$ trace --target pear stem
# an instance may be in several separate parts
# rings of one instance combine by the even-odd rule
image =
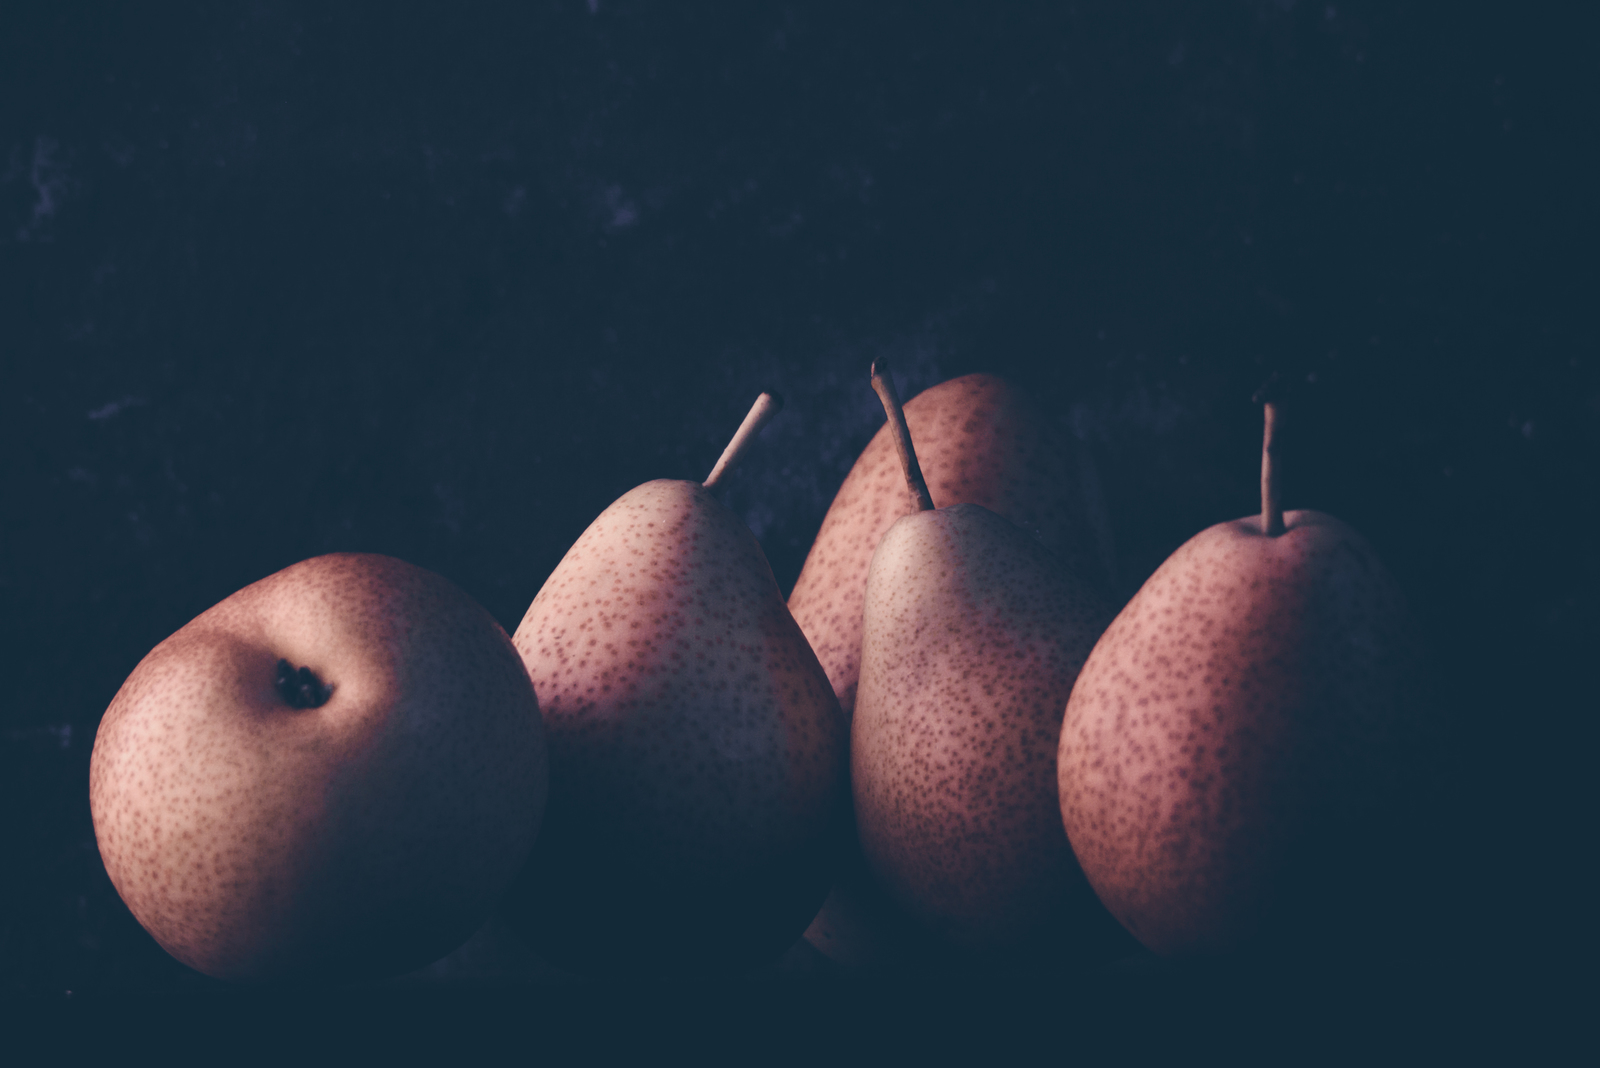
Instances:
[[[781,395],[769,392],[762,392],[757,399],[704,482],[703,487],[708,490],[715,489],[729,469],[737,462],[766,424],[782,409],[783,401]]]
[[[871,383],[885,410],[910,493],[919,511],[932,511],[935,507],[918,462],[900,401],[894,386],[886,357],[878,357],[871,366]]]
[[[1270,401],[1264,404],[1264,432],[1262,454],[1261,487],[1262,502],[1261,525],[1262,532],[1268,536],[1279,536],[1285,531],[1281,502],[1279,469],[1274,455],[1277,450],[1276,435],[1279,419],[1278,405]]]

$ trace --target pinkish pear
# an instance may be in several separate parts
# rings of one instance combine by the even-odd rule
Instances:
[[[1411,626],[1401,593],[1367,542],[1348,525],[1323,513],[1278,508],[1273,444],[1274,405],[1269,405],[1263,468],[1263,514],[1214,525],[1186,542],[1157,569],[1098,642],[1072,692],[1062,729],[1058,764],[1062,820],[1083,868],[1102,901],[1145,946],[1161,954],[1183,956],[1257,952],[1346,951],[1373,928],[1394,883],[1391,844],[1402,764],[1396,735],[1414,706]]]
[[[933,505],[941,508],[964,503],[978,505],[1013,522],[1056,556],[1065,570],[1092,586],[1102,585],[1111,564],[1102,503],[1081,475],[1089,460],[1016,385],[992,374],[969,374],[936,385],[911,398],[902,410]],[[907,490],[891,424],[886,421],[857,460],[830,506],[789,599],[789,607],[822,662],[847,718],[854,712],[860,671],[863,611],[870,561],[884,536],[899,519],[917,510]],[[863,863],[854,840],[847,836],[839,879],[805,937],[834,961],[851,966],[906,962],[918,956],[923,938],[899,908],[885,900]],[[1101,519],[1101,557],[1091,555],[1090,516]]]
[[[826,675],[785,604],[760,545],[747,527],[699,483],[658,479],[632,490],[606,509],[574,544],[541,589],[514,636],[544,709],[551,751],[551,798],[542,836],[505,910],[545,957],[561,966],[581,971],[737,970],[777,957],[796,940],[815,913],[833,876],[834,842],[846,792],[846,728]]]
[[[1061,715],[1081,665],[1113,613],[1098,590],[1075,576],[1030,533],[984,507],[965,503],[934,510],[885,368],[874,367],[874,382],[885,402],[908,484],[922,509],[895,522],[872,558],[864,602],[860,682],[851,736],[851,782],[861,851],[879,888],[937,944],[981,958],[1070,959],[1094,952],[1113,925],[1084,882],[1059,819],[1055,763]]]
[[[382,977],[425,965],[463,943],[483,922],[532,847],[546,796],[546,756],[539,710],[525,670],[503,629],[479,604],[444,578],[399,560],[378,555],[334,554],[309,559],[253,583],[200,615],[150,651],[124,683],[99,724],[90,765],[90,803],[99,850],[113,884],[136,918],[170,954],[199,971],[222,979],[327,983]]]

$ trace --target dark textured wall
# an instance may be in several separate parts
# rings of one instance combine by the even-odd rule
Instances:
[[[1440,876],[1420,929],[1428,959],[1509,965],[1571,950],[1581,738],[1594,703],[1581,684],[1595,634],[1597,430],[1590,103],[1582,89],[1584,28],[1510,6],[1295,2],[986,4],[663,4],[612,0],[340,6],[268,0],[190,5],[9,4],[0,15],[0,938],[0,988],[38,990],[174,981],[175,969],[122,910],[99,865],[87,812],[86,767],[98,718],[126,674],[159,639],[237,588],[304,557],[340,549],[388,552],[450,576],[511,628],[570,543],[611,499],[650,477],[703,477],[759,389],[780,389],[790,403],[734,478],[728,499],[761,539],[783,588],[792,585],[830,498],[883,415],[866,383],[871,358],[891,355],[905,395],[955,374],[988,369],[1021,380],[1075,432],[1098,471],[1125,597],[1179,544],[1204,526],[1256,509],[1260,416],[1249,395],[1270,369],[1295,382],[1286,503],[1331,511],[1365,531],[1409,591],[1437,654],[1443,724],[1428,769],[1438,807],[1417,845]]]

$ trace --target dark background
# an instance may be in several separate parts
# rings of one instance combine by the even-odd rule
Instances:
[[[17,993],[163,988],[199,981],[159,951],[122,907],[97,860],[87,802],[87,765],[99,715],[144,652],[203,609],[277,568],[333,549],[389,553],[445,574],[483,602],[509,631],[577,534],[615,497],[651,477],[703,478],[759,389],[781,390],[789,403],[733,478],[726,498],[757,534],[786,593],[846,470],[883,418],[866,378],[872,357],[891,356],[903,396],[967,371],[996,371],[1024,384],[1078,436],[1102,484],[1124,598],[1187,536],[1257,508],[1260,414],[1249,395],[1271,369],[1294,383],[1285,503],[1332,512],[1364,531],[1408,591],[1438,668],[1438,739],[1416,772],[1432,802],[1415,846],[1434,878],[1396,955],[1424,986],[1441,976],[1526,977],[1587,953],[1588,748],[1600,565],[1595,533],[1600,387],[1596,374],[1592,34],[1527,6],[1262,0],[1062,4],[585,2],[328,5],[266,0],[149,7],[45,3],[0,8],[0,763],[0,989]]]

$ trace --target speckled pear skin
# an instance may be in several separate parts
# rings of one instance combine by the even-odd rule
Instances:
[[[903,406],[924,476],[936,506],[971,503],[986,507],[1034,534],[1073,574],[1092,582],[1105,579],[1099,562],[1088,552],[1073,445],[1016,386],[997,376],[971,373],[928,388]],[[862,613],[869,566],[881,538],[898,519],[915,511],[886,422],[859,457],[831,504],[788,602],[825,668],[847,718],[853,713],[859,676]],[[831,960],[851,968],[894,967],[921,969],[941,963],[923,932],[880,891],[867,871],[851,828],[846,830],[839,879],[805,937]]]
[[[931,387],[904,404],[904,412],[921,468],[937,509],[959,503],[979,504],[1033,533],[1073,571],[1087,577],[1099,575],[1077,516],[1078,486],[1071,445],[1018,388],[996,375],[968,374]],[[915,510],[886,422],[857,460],[832,502],[789,598],[789,607],[824,667],[847,717],[853,712],[860,666],[862,608],[869,566],[880,539],[897,520]]]
[[[1213,526],[1192,538],[1162,564],[1110,626],[1085,665],[1066,709],[1058,762],[1062,819],[1088,879],[1109,909],[1148,949],[1172,956],[1328,951],[1372,931],[1392,879],[1385,837],[1395,811],[1400,773],[1397,728],[1415,701],[1414,644],[1402,595],[1365,540],[1342,521],[1315,511],[1290,511],[1281,536],[1265,537],[1255,516]]]
[[[1078,869],[1060,819],[1055,759],[1062,713],[1083,662],[1113,614],[1100,593],[1072,576],[1031,534],[983,507],[964,504],[903,517],[886,533],[873,558],[865,596],[861,678],[851,737],[851,776],[860,847],[879,883],[896,903],[942,941],[968,953],[1059,951],[1099,927],[1104,916]]]
[[[718,971],[748,967],[775,958],[797,939],[820,904],[833,875],[834,843],[847,800],[847,729],[823,669],[787,609],[761,547],[747,527],[698,483],[658,479],[631,490],[601,514],[575,543],[538,593],[513,639],[531,674],[549,728],[552,788],[544,831],[505,912],[551,962],[583,972]]]
[[[300,562],[240,590],[181,628],[144,657],[116,695],[97,729],[90,767],[90,803],[99,850],[111,880],[136,918],[169,953],[192,968],[222,979],[328,984],[387,976],[424,965],[457,947],[481,925],[533,845],[547,790],[543,729],[533,689],[506,633],[478,603],[446,579],[394,558],[337,553]],[[321,707],[294,709],[275,690],[278,658],[311,668],[334,691]]]

